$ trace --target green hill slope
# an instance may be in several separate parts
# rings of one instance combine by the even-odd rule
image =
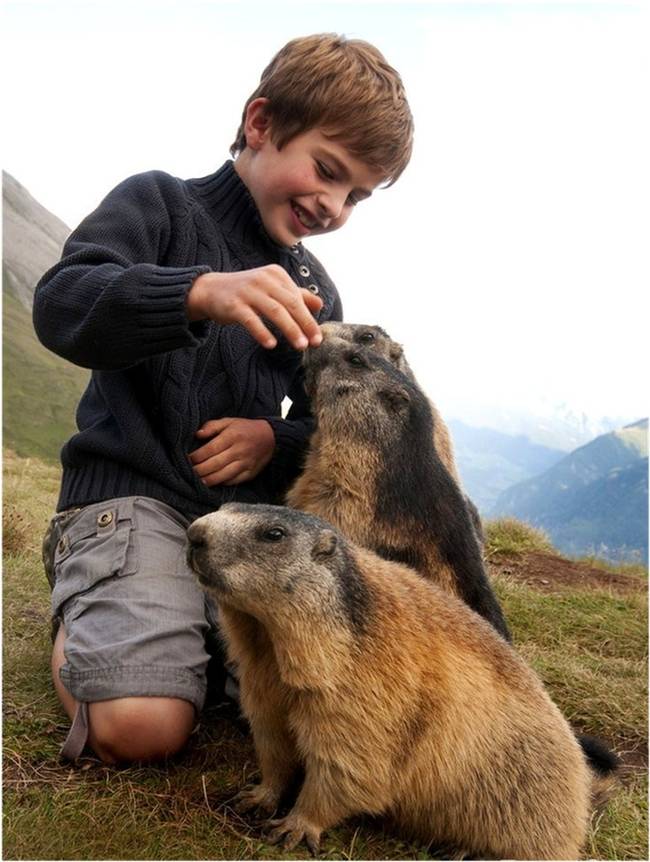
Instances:
[[[74,366],[46,350],[37,339],[32,326],[31,311],[34,288],[41,275],[58,260],[65,239],[69,231],[66,225],[40,205],[12,176],[3,171],[3,425],[4,443],[23,456],[36,455],[50,462],[58,461],[61,446],[76,429],[74,419],[76,406],[88,380],[89,372]]]
[[[77,403],[89,377],[89,371],[74,366],[51,353],[40,344],[32,328],[31,314],[12,293],[5,289],[3,293],[3,427],[4,443],[23,456],[39,456],[49,462],[57,461],[63,444],[76,429],[74,418]]]

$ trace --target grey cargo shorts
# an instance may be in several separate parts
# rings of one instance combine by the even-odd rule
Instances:
[[[66,633],[64,645],[65,664],[60,669],[60,679],[80,705],[61,755],[73,759],[79,755],[87,738],[87,703],[131,696],[154,696],[180,698],[191,702],[200,713],[206,697],[206,674],[210,653],[207,646],[218,642],[216,611],[197,583],[186,562],[186,530],[190,522],[170,506],[147,497],[129,497],[110,500],[54,515],[43,542],[43,564],[52,589],[53,630],[62,622]]]

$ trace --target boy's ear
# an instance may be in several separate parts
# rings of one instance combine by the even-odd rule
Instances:
[[[255,150],[259,148],[270,135],[271,119],[268,109],[269,99],[260,97],[251,101],[246,110],[246,116],[244,126],[244,131],[246,139],[246,145]]]

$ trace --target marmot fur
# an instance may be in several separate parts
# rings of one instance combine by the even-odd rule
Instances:
[[[534,673],[493,628],[461,602],[399,563],[391,562],[357,546],[320,519],[283,507],[234,503],[195,521],[188,530],[188,558],[202,585],[218,603],[229,656],[239,666],[242,706],[252,728],[261,771],[261,784],[240,794],[240,811],[258,807],[271,814],[297,770],[304,770],[304,781],[292,810],[281,820],[270,821],[270,839],[293,849],[303,838],[315,853],[323,831],[360,812],[388,816],[403,837],[485,859],[577,859],[586,834],[591,776],[583,754],[568,725]]]
[[[362,348],[375,350],[399,370],[417,384],[415,376],[406,358],[402,345],[392,339],[384,329],[376,325],[355,324],[332,321],[321,324],[321,332],[325,340],[339,339]],[[440,461],[460,487],[461,483],[455,459],[450,432],[447,426],[434,403],[429,400],[432,416],[434,445]]]
[[[305,358],[305,386],[310,396],[317,423],[305,460],[304,469],[286,496],[287,505],[316,515],[337,526],[348,538],[385,558],[405,563],[463,600],[492,624],[508,640],[508,628],[484,569],[481,548],[464,495],[434,445],[435,425],[431,404],[413,378],[396,367],[400,354],[385,359],[380,349],[372,349],[336,335],[338,324],[324,326],[324,340],[319,348],[307,351]],[[400,347],[386,338],[384,345]]]
[[[404,353],[402,345],[394,341],[384,329],[376,325],[356,324],[331,321],[320,326],[324,339],[341,339],[364,348],[376,350],[417,385],[417,381]],[[434,448],[441,462],[458,485],[462,486],[455,458],[450,432],[435,404],[429,399],[432,417]],[[484,535],[479,511],[469,496],[465,494],[465,500],[480,546],[484,545]]]

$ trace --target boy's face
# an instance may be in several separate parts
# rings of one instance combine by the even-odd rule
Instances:
[[[384,178],[381,173],[369,167],[352,155],[342,143],[330,137],[322,130],[315,128],[295,136],[279,150],[272,141],[270,123],[264,128],[247,131],[247,146],[234,165],[255,201],[267,232],[275,242],[285,246],[291,246],[308,236],[334,231],[344,225],[356,204],[369,197]]]

